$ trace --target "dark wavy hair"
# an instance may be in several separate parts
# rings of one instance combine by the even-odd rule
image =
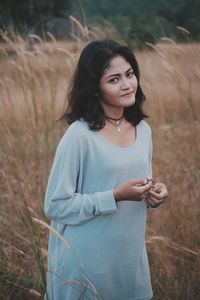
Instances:
[[[97,130],[103,128],[105,125],[105,117],[104,112],[97,95],[100,93],[99,86],[100,79],[108,66],[112,58],[121,55],[132,67],[138,82],[138,86],[137,88],[135,102],[132,106],[124,108],[124,115],[125,119],[134,125],[136,125],[143,119],[147,117],[142,110],[142,105],[145,99],[145,97],[140,86],[140,77],[138,63],[133,53],[129,48],[109,39],[101,39],[90,42],[84,49],[81,54],[74,74],[71,83],[68,94],[68,105],[66,111],[59,120],[65,120],[69,125],[81,118],[87,121],[91,130]]]

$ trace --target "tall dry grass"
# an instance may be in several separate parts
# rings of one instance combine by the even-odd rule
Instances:
[[[83,26],[79,31],[79,38],[74,42],[58,42],[51,36],[52,42],[46,43],[36,36],[31,36],[31,43],[19,37],[11,41],[6,34],[2,33],[6,43],[0,47],[0,116],[1,120],[0,135],[1,194],[0,265],[0,277],[1,299],[42,299],[46,285],[47,233],[45,226],[40,226],[34,220],[46,221],[43,211],[44,194],[51,165],[57,143],[66,129],[63,124],[56,121],[62,111],[66,89],[81,49],[87,40],[95,37]],[[166,38],[150,49],[136,54],[140,65],[142,77],[142,85],[147,98],[145,109],[152,116],[149,120],[153,130],[154,148],[154,178],[167,184],[169,191],[169,200],[161,209],[149,212],[148,227],[146,239],[148,247],[154,293],[154,300],[198,299],[200,292],[199,283],[200,257],[199,222],[200,210],[199,206],[200,178],[200,147],[199,143],[200,121],[199,117],[200,99],[198,88],[200,76],[200,44],[177,44],[172,40]],[[77,36],[78,24],[74,21],[73,35]]]
[[[154,150],[154,176],[156,180],[167,183],[169,191],[169,202],[158,210],[150,213],[147,240],[150,257],[153,284],[155,293],[154,299],[198,299],[200,294],[199,280],[200,272],[200,253],[199,249],[200,241],[199,228],[200,208],[199,204],[200,188],[200,145],[199,141],[200,135],[200,97],[199,92],[200,70],[200,44],[193,44],[177,45],[173,40],[165,39],[165,43],[158,44],[151,53],[147,52],[139,53],[138,58],[140,62],[143,77],[142,82],[145,92],[148,96],[148,110],[151,116],[149,121],[153,128]]]

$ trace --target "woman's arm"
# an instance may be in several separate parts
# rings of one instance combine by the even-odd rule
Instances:
[[[45,198],[44,211],[47,217],[60,223],[64,224],[75,225],[80,224],[95,217],[96,215],[114,213],[117,209],[115,198],[112,190],[103,191],[92,194],[82,194],[77,192],[77,185],[79,174],[81,171],[81,161],[83,160],[84,150],[83,140],[80,135],[75,130],[71,130],[65,134],[65,135],[59,143],[51,170],[46,191]]]

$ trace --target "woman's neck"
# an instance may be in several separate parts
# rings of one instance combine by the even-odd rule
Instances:
[[[111,107],[105,106],[103,105],[104,112],[105,116],[109,117],[110,118],[117,119],[121,118],[124,114],[124,108],[122,107],[113,107],[109,106]]]

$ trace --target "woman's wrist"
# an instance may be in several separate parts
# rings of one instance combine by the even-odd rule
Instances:
[[[116,189],[114,189],[113,192],[116,203],[117,202],[121,200],[120,192],[118,188]]]

